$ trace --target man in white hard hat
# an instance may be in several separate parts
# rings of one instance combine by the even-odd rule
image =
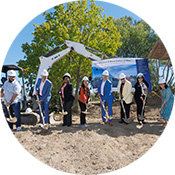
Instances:
[[[112,84],[110,80],[108,79],[109,75],[109,73],[106,69],[104,72],[103,70],[102,76],[102,80],[101,78],[98,84],[98,95],[100,99],[101,97],[102,102],[101,106],[102,118],[102,124],[107,124],[105,111],[104,110],[102,105],[104,105],[106,108],[106,102],[108,105],[108,111],[109,119],[108,121],[110,126],[112,126],[112,106],[114,98],[113,94],[112,93]]]
[[[122,103],[123,103],[125,110],[127,118],[129,118],[130,112],[130,105],[132,102],[132,93],[131,95],[132,86],[131,82],[130,82],[126,79],[126,75],[123,73],[121,73],[119,77],[119,82],[117,87],[119,94],[119,98],[121,102]],[[124,117],[125,119],[124,112],[121,104],[121,119],[120,123],[125,123],[123,119]]]
[[[10,114],[13,115],[13,111],[16,118],[17,118],[17,122],[15,123],[16,127],[17,130],[21,130],[21,119],[20,110],[21,92],[21,88],[20,84],[16,81],[16,72],[13,70],[9,70],[7,73],[8,79],[4,84],[2,87],[1,92],[1,97],[4,97],[6,99],[7,103],[6,107],[7,106],[8,108],[9,106]],[[5,107],[5,115],[8,119],[9,118],[8,111],[7,113],[7,108]],[[13,130],[13,123],[8,122],[10,128]]]
[[[51,97],[52,82],[51,81],[47,79],[49,74],[48,75],[48,71],[45,69],[44,69],[41,74],[41,78],[38,79],[36,86],[36,96],[40,97],[39,98],[39,103],[41,106],[42,111],[45,110],[45,124],[49,125],[49,106],[51,98]],[[40,119],[42,125],[43,123],[43,119],[42,121],[41,112],[40,115]]]

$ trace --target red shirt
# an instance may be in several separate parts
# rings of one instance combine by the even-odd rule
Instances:
[[[86,87],[85,88],[85,94],[84,92],[84,88],[82,87],[80,88],[80,92],[79,99],[78,100],[85,104],[87,103],[88,99],[88,95]],[[88,88],[90,89],[89,86]]]

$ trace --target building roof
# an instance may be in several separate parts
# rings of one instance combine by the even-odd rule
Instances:
[[[148,58],[153,59],[165,60],[169,59],[169,56],[167,51],[164,45],[161,40],[158,40],[154,45],[152,50],[151,51],[148,56]]]

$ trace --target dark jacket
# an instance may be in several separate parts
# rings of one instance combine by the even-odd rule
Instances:
[[[73,95],[73,86],[70,82],[65,86],[64,91],[64,98],[61,99],[65,102],[63,103],[65,103],[69,101],[73,101],[75,99]],[[63,84],[62,87],[64,84],[63,82]]]
[[[142,97],[142,92],[141,87],[138,81],[135,85],[135,90],[134,99],[137,100],[135,101],[140,100],[141,95]],[[149,87],[149,85],[145,80],[143,81],[147,87],[148,89]]]

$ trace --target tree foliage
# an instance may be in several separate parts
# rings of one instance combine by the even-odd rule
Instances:
[[[138,21],[134,21],[131,17],[123,17],[119,19],[114,19],[114,23],[115,23],[121,35],[122,46],[118,49],[116,55],[119,57],[128,57],[133,58],[131,57],[144,58],[148,58],[148,56],[154,45],[159,39],[158,35],[154,32],[150,26],[142,20]],[[160,78],[164,78],[168,84],[172,87],[174,86],[174,75],[172,65],[170,59],[168,60],[164,60],[148,59],[149,65],[150,74],[151,78],[151,82],[153,90],[157,91],[159,89],[158,84],[159,77]]]
[[[106,55],[115,55],[118,49],[122,44],[120,41],[120,33],[119,33],[116,25],[114,25],[113,17],[111,16],[102,15],[103,9],[102,7],[98,7],[93,0],[90,1],[90,4],[88,8],[87,0],[81,1],[74,1],[63,5],[55,6],[53,12],[44,12],[43,14],[46,21],[41,24],[34,24],[35,28],[33,33],[33,39],[31,43],[26,43],[22,45],[23,52],[25,53],[24,59],[20,60],[17,64],[33,73],[34,82],[35,80],[39,66],[39,57],[47,53],[56,46],[62,44],[65,40],[69,40],[78,42],[83,44],[87,46],[106,53]],[[52,100],[53,104],[57,104],[58,98],[58,90],[60,89],[62,82],[62,77],[64,73],[69,72],[72,76],[72,82],[75,88],[76,102],[79,87],[83,76],[89,76],[91,73],[91,61],[82,56],[72,52],[54,64],[50,72],[49,78],[53,83],[52,96]],[[66,49],[65,45],[61,50]]]
[[[126,17],[125,15],[125,17],[114,19],[114,22],[119,31],[121,35],[121,40],[123,44],[122,45],[118,50],[116,55],[119,57],[142,58],[147,58],[152,48],[155,43],[159,38],[155,32],[152,29],[146,22],[142,20],[138,21],[133,20],[131,17]]]

